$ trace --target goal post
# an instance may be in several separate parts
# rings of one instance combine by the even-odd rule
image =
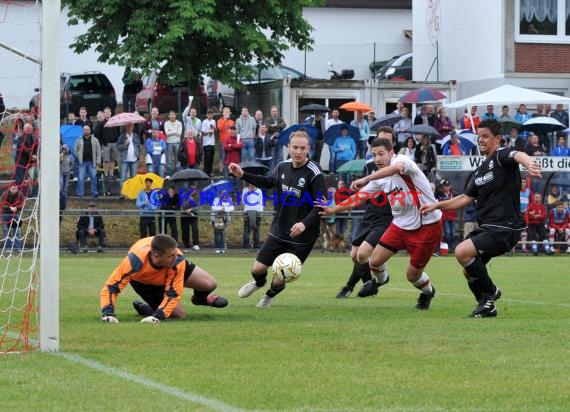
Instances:
[[[41,351],[59,351],[59,217],[59,163],[60,75],[60,28],[61,0],[51,0],[42,2],[41,37],[41,75],[42,105],[40,123],[41,142],[40,151],[40,255],[39,346]]]

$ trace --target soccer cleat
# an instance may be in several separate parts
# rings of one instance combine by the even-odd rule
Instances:
[[[247,298],[257,290],[261,288],[257,285],[255,280],[253,280],[242,286],[238,292],[238,296],[241,298]]]
[[[375,278],[373,278],[366,282],[363,286],[358,293],[359,298],[360,297],[364,297],[373,296],[378,294],[379,287],[384,285],[388,283],[390,281],[390,277],[388,275],[387,278],[385,282],[381,284],[378,283]]]
[[[272,301],[274,298],[267,295],[264,295],[264,296],[256,306],[256,307],[261,308],[267,308],[271,307]]]
[[[338,293],[337,292],[336,298],[349,298],[353,291],[353,289],[347,286],[343,286],[345,287],[342,287]]]
[[[226,307],[228,304],[228,300],[220,296],[212,294],[211,294],[209,295],[208,295],[205,302],[203,301],[199,301],[196,299],[196,295],[191,296],[191,302],[195,305],[204,305],[213,307],[217,308],[221,308]]]
[[[500,299],[502,295],[502,293],[500,289],[501,288],[496,287],[496,290],[493,297],[493,300],[496,301]]]
[[[491,298],[488,294],[480,300],[478,304],[472,312],[470,316],[474,318],[491,317],[495,317],[497,313],[494,303],[496,299],[500,298],[500,290],[496,290],[499,292],[497,298],[497,291]]]
[[[200,247],[198,245],[194,245],[193,248],[194,251],[200,251]]]
[[[139,300],[135,300],[132,304],[137,313],[142,316],[150,316],[154,314],[155,310],[151,308],[151,306]]]
[[[417,303],[415,306],[416,309],[421,310],[428,310],[430,307],[431,301],[435,295],[435,287],[434,289],[432,285],[432,293],[428,294],[422,293],[421,292],[418,298]]]
[[[492,307],[491,307],[484,311],[477,314],[471,314],[470,317],[475,318],[483,318],[496,317],[497,315],[497,310],[495,306],[493,304]]]

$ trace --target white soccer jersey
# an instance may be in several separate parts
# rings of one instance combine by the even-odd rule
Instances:
[[[422,217],[419,211],[419,207],[424,204],[433,203],[437,202],[431,188],[429,181],[416,164],[416,163],[404,155],[398,155],[391,158],[391,165],[402,162],[405,166],[403,174],[394,175],[386,178],[370,181],[361,191],[369,193],[384,191],[387,195],[386,199],[390,204],[394,218],[393,223],[402,229],[407,230],[413,230],[417,229],[422,225],[434,223],[441,219],[442,213],[439,209],[429,213]],[[418,205],[415,199],[420,200]],[[417,197],[412,193],[417,192]]]

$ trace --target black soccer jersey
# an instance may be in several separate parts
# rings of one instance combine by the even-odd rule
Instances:
[[[320,233],[320,222],[319,209],[314,206],[314,201],[327,197],[327,191],[323,174],[319,165],[310,159],[304,166],[295,169],[291,160],[280,162],[273,175],[263,176],[244,173],[243,179],[263,189],[276,188],[272,198],[275,206],[275,214],[270,231],[270,235],[289,242],[313,244],[316,240]],[[306,230],[300,235],[294,238],[289,237],[291,228],[295,223],[303,221]]]
[[[513,158],[518,151],[513,149],[499,148],[493,155],[486,159],[476,170],[465,192],[466,195],[477,199],[477,214],[479,226],[497,226],[512,229],[520,229],[524,227],[524,221],[520,209],[520,195],[521,179],[519,165]]]

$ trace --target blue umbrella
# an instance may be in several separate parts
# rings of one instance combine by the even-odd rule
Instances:
[[[220,180],[218,181],[213,183],[207,186],[202,189],[202,192],[214,192],[218,194],[224,191],[231,192],[235,189],[236,183],[232,181],[226,180]]]
[[[78,138],[82,136],[83,132],[83,127],[76,125],[62,125],[60,128],[60,132],[62,136],[62,142],[68,146],[70,150],[70,154],[74,155],[74,146],[75,142]]]
[[[311,146],[315,148],[316,139],[318,136],[318,129],[308,124],[294,124],[280,132],[279,137],[278,144],[284,146],[288,145],[291,133],[304,129],[308,134],[311,140]]]
[[[358,128],[354,126],[346,124],[338,124],[329,127],[324,134],[324,140],[329,146],[333,145],[336,138],[341,135],[341,129],[346,127],[348,130],[348,136],[352,137],[357,145],[360,138],[360,132]]]

